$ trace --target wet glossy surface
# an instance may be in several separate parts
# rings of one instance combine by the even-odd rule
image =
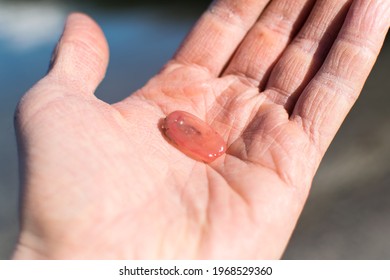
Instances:
[[[226,149],[226,144],[222,137],[217,132],[201,119],[187,112],[181,111],[174,111],[167,116],[163,121],[162,128],[165,134],[179,150],[195,159],[203,161],[207,163],[214,161],[217,158],[225,153]]]

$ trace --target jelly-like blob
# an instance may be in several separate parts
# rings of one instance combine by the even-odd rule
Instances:
[[[165,118],[162,125],[165,135],[176,145],[179,150],[195,159],[203,161],[207,163],[211,162],[226,152],[226,144],[222,137],[206,123],[190,113],[182,111],[174,111]]]

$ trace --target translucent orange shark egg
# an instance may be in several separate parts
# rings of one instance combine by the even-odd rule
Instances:
[[[162,125],[162,129],[167,137],[179,150],[193,158],[208,163],[213,161],[222,155],[226,152],[226,143],[220,135],[206,123],[197,117],[187,112],[181,111],[174,111],[165,118]]]

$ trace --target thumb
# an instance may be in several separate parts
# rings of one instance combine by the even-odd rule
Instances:
[[[67,19],[63,33],[54,51],[51,62],[47,78],[53,78],[58,83],[62,84],[67,87],[75,87],[79,92],[87,94],[93,94],[105,75],[108,63],[109,55],[108,44],[102,31],[95,21],[86,15],[78,13],[73,13]]]

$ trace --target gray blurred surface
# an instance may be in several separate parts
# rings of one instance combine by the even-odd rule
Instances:
[[[313,189],[284,257],[286,259],[390,259],[390,168],[390,113],[388,107],[390,103],[390,46],[388,42],[383,50],[359,100],[339,132],[321,165],[313,184]],[[12,10],[6,19],[7,7],[2,6],[0,0],[0,259],[9,258],[17,237],[17,201],[18,191],[17,168],[17,155],[12,122],[14,109],[19,98],[29,87],[45,73],[53,46],[61,31],[62,20],[69,9],[55,6],[45,12],[48,16],[42,20],[51,20],[50,30],[46,30],[49,24],[42,23],[38,5],[38,18],[19,26],[15,23],[26,19],[26,15]],[[173,19],[157,12],[151,12],[140,9],[120,12],[91,12],[102,26],[108,38],[111,51],[110,66],[105,80],[99,88],[98,96],[109,102],[115,102],[139,87],[162,66],[171,55],[193,22],[194,18],[182,19],[178,17]],[[14,32],[4,28],[5,24],[14,25]],[[30,18],[34,16],[33,12],[27,11]],[[46,33],[36,32],[43,28]],[[29,34],[30,38],[25,38],[24,34]],[[19,38],[15,32],[21,32]],[[34,40],[38,36],[40,41]]]

